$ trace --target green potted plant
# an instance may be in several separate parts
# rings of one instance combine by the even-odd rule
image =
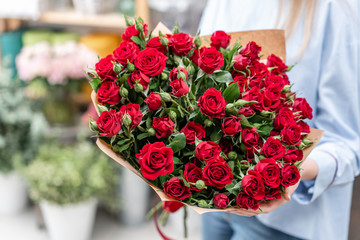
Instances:
[[[63,146],[58,144],[48,143],[40,147],[39,153],[37,157],[25,170],[25,175],[28,181],[29,187],[30,197],[39,203],[51,239],[56,240],[64,239],[71,240],[89,239],[94,221],[97,203],[98,199],[104,200],[105,202],[114,206],[116,193],[115,191],[116,177],[114,165],[91,143],[83,141],[69,146]]]
[[[3,215],[15,214],[19,212],[26,206],[27,198],[26,185],[20,173],[19,169],[29,163],[35,154],[44,128],[46,124],[42,114],[38,111],[36,105],[25,96],[24,89],[21,85],[20,81],[11,77],[13,75],[10,69],[4,67],[0,72],[0,197],[0,214]]]

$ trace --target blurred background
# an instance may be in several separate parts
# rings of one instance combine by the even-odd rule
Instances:
[[[177,23],[183,32],[195,35],[206,0],[14,0],[10,1],[0,0],[0,181],[0,239],[9,240],[25,239],[34,240],[50,239],[59,240],[99,239],[103,240],[124,239],[162,239],[156,229],[152,218],[147,219],[146,214],[159,200],[150,188],[130,172],[123,169],[105,156],[95,145],[96,140],[88,129],[89,115],[96,119],[96,113],[89,107],[91,88],[84,76],[83,70],[94,65],[98,59],[112,53],[122,40],[121,34],[125,28],[125,21],[122,15],[141,16],[151,29],[160,21],[170,28]],[[349,240],[360,239],[360,182],[358,178],[355,184]],[[168,225],[161,227],[165,234],[174,239],[183,239],[183,211],[181,210],[169,217]],[[188,217],[189,239],[201,239],[200,230],[200,216],[189,208]],[[63,225],[70,225],[74,228],[65,232]]]

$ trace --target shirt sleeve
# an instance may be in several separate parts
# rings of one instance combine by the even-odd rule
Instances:
[[[360,78],[358,69],[360,65],[359,58],[359,40],[356,26],[358,26],[355,18],[351,18],[348,14],[355,14],[343,6],[336,6],[336,1],[330,1],[329,3],[324,35],[324,39],[322,47],[321,68],[319,79],[316,112],[313,121],[314,127],[320,129],[324,129],[325,133],[319,144],[308,157],[317,163],[319,170],[316,180],[302,181],[293,196],[294,199],[301,204],[309,204],[319,197],[324,191],[332,186],[338,185],[350,182],[359,174],[360,158]]]

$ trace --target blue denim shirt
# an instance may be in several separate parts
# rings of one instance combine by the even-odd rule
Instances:
[[[353,179],[359,174],[360,158],[360,68],[359,40],[360,30],[359,20],[360,4],[358,0],[322,0],[316,1],[316,14],[313,20],[311,37],[307,47],[301,58],[297,58],[300,47],[301,49],[304,33],[304,27],[300,24],[287,41],[287,64],[296,64],[289,74],[290,83],[294,83],[294,89],[299,97],[305,97],[313,109],[313,118],[309,123],[311,127],[325,130],[325,134],[318,145],[309,156],[317,163],[319,170],[316,180],[301,182],[291,201],[268,214],[259,215],[258,219],[266,225],[297,237],[308,239],[324,240],[347,239],[350,213]],[[216,30],[223,30],[227,32],[267,29],[275,28],[279,11],[279,0],[208,0],[199,28],[202,35],[207,35]],[[286,6],[283,11],[287,10]]]

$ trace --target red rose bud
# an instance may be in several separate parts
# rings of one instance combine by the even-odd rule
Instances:
[[[111,111],[106,111],[102,112],[100,116],[97,120],[96,123],[100,132],[100,135],[107,137],[111,137],[117,134],[121,129],[121,119],[120,114],[113,109],[109,110]]]
[[[174,171],[173,156],[173,152],[171,148],[166,146],[163,142],[156,142],[152,144],[146,144],[140,151],[136,156],[139,160],[140,169],[143,176],[147,179],[151,180],[155,180],[157,177],[172,173]]]
[[[292,145],[298,145],[301,143],[302,137],[301,132],[301,128],[295,123],[288,123],[281,131],[281,139],[285,144]]]
[[[214,72],[215,70],[219,70],[224,64],[224,61],[222,53],[212,47],[211,48],[203,47],[200,53],[200,56],[198,60],[198,64],[199,66],[205,73],[210,74]]]
[[[186,83],[185,81],[180,78],[181,79],[177,79],[171,82],[170,82],[169,86],[172,87],[172,94],[177,97],[181,97],[185,95],[189,92],[189,87]]]
[[[280,58],[273,54],[271,54],[267,59],[267,67],[270,68],[275,68],[270,72],[273,74],[280,74],[284,72],[288,69],[288,66],[284,64],[284,63],[281,58]]]
[[[185,56],[189,53],[191,49],[195,47],[195,46],[193,42],[193,38],[188,35],[189,34],[183,33],[177,33],[179,34],[174,34],[169,37],[169,46],[171,50],[175,54],[179,56]]]
[[[289,108],[285,107],[284,107],[280,109],[279,112],[274,121],[274,125],[276,129],[281,130],[285,127],[285,125],[289,124],[290,123],[296,123],[293,113]]]
[[[198,99],[198,104],[196,105],[200,107],[200,112],[210,118],[218,118],[222,119],[225,114],[225,108],[227,103],[221,93],[222,92],[213,88],[209,88],[211,89],[206,90],[204,94]]]
[[[232,142],[229,141],[224,138],[223,137],[220,141],[219,145],[221,149],[221,151],[227,155],[231,152],[233,148],[232,146]]]
[[[288,187],[294,185],[299,181],[301,176],[300,175],[298,168],[296,166],[286,163],[282,169],[281,170],[281,183],[284,187]]]
[[[207,163],[203,170],[203,177],[205,181],[207,186],[213,186],[219,189],[224,189],[225,185],[229,184],[234,180],[233,175],[231,171],[233,171],[231,169],[224,160],[222,161],[221,161],[214,160]]]
[[[268,200],[279,199],[281,198],[280,188],[279,187],[277,188],[266,188],[265,191],[265,195],[264,200]]]
[[[198,59],[199,61],[201,49],[196,48],[194,51],[194,52],[190,58],[193,63],[198,66],[199,65],[198,63]]]
[[[248,209],[257,210],[260,206],[259,202],[255,199],[244,193],[239,193],[236,198],[236,202],[237,206],[238,206],[243,209],[248,210]]]
[[[185,68],[181,67],[175,67],[170,71],[169,76],[169,80],[172,81],[173,81],[180,78],[179,74],[183,74],[182,80],[184,80],[185,81],[188,77],[188,72]]]
[[[258,147],[260,144],[259,135],[257,132],[255,127],[253,128],[244,128],[241,133],[241,139],[243,144],[244,144],[247,149],[252,149]]]
[[[159,139],[164,138],[170,136],[173,132],[174,128],[174,124],[172,120],[168,117],[163,117],[161,118],[155,118],[153,119],[152,128],[155,129],[156,133],[156,137]]]
[[[277,84],[270,84],[269,86],[265,87],[265,88],[262,92],[263,96],[263,100],[262,105],[263,103],[263,109],[269,111],[274,111],[280,105],[281,101],[280,96],[281,98],[281,90]]]
[[[121,118],[124,119],[125,117],[129,117],[131,120],[130,128],[133,129],[137,126],[138,126],[141,121],[143,116],[140,110],[140,106],[137,104],[129,103],[126,105],[121,106],[120,110]]]
[[[144,101],[148,107],[149,109],[149,111],[154,111],[160,109],[162,106],[161,96],[157,93],[153,92],[151,92],[147,98]]]
[[[266,77],[265,78],[264,82],[265,86],[270,86],[268,85],[276,84],[280,90],[282,90],[289,93],[290,89],[291,88],[283,90],[285,89],[283,89],[285,86],[286,84],[289,88],[291,86],[287,85],[289,84],[288,80],[285,80],[283,77],[275,75],[271,75]]]
[[[134,36],[135,36],[139,37],[140,31],[135,28],[135,25],[134,25],[127,27],[121,37],[125,41],[133,41],[130,39]],[[144,37],[146,37],[148,32],[147,28],[147,24],[143,24],[142,29],[144,33]]]
[[[234,83],[238,83],[239,88],[240,92],[240,94],[243,93],[245,87],[246,88],[248,85],[248,78],[242,75],[238,75],[234,77],[232,82],[229,83],[229,86]]]
[[[246,151],[246,158],[247,162],[245,161],[244,160],[244,164],[251,163],[254,159],[254,149],[252,148],[247,148]]]
[[[242,99],[248,101],[257,101],[249,106],[252,107],[250,108],[255,109],[260,111],[264,110],[263,107],[262,103],[263,101],[263,96],[260,92],[258,87],[254,87],[249,90],[245,91],[242,96]]]
[[[249,106],[245,107],[241,107],[238,112],[240,114],[245,115],[243,116],[247,117],[251,116],[255,114],[255,111]]]
[[[312,119],[313,117],[312,113],[312,109],[308,103],[305,98],[296,98],[294,101],[293,111],[297,116],[296,112],[300,112],[299,115],[301,118],[302,119],[309,118],[307,119]]]
[[[163,207],[162,205],[163,210],[167,211],[168,212],[173,213],[180,209],[180,208],[184,206],[184,204],[180,202],[176,201],[163,201]]]
[[[165,182],[164,181],[163,187],[165,194],[167,194],[169,196],[178,200],[183,200],[187,198],[191,195],[190,188],[186,187],[183,181],[177,177],[174,177],[169,180]]]
[[[160,40],[160,37],[155,37],[151,38],[147,43],[146,46],[148,48],[153,48],[157,50],[165,55],[167,53],[167,49],[166,45],[163,45]],[[167,40],[166,37],[165,39]]]
[[[97,92],[97,99],[99,103],[105,105],[105,104],[114,105],[118,103],[121,99],[121,97],[119,93],[120,88],[116,83],[111,80],[106,80],[108,81],[103,81],[100,87]]]
[[[116,60],[114,58],[112,55],[108,55],[107,57],[100,59],[100,61],[99,62],[95,64],[95,69],[99,77],[103,80],[116,80],[117,78],[117,74],[114,72],[113,67],[114,66],[112,62]]]
[[[247,77],[250,77],[250,79],[254,79],[261,80],[260,83],[263,84],[262,79],[269,75],[270,75],[270,73],[266,65],[263,63],[256,61],[251,63],[253,64],[247,69],[250,71],[250,75]],[[261,88],[264,86],[259,86],[257,87]]]
[[[145,90],[148,88],[150,82],[150,78],[148,76],[137,70],[133,71],[135,72],[132,72],[131,76],[128,77],[127,81],[130,87],[130,88],[134,88],[137,83],[141,85],[144,91]],[[139,91],[140,92],[143,90]]]
[[[147,48],[147,49],[140,51],[140,52],[135,59],[134,64],[136,68],[144,74],[151,77],[155,76],[162,73],[165,68],[166,64],[167,58],[165,55],[153,48]]]
[[[231,36],[227,34],[223,31],[217,31],[213,33],[210,40],[211,40],[211,47],[215,47],[218,50],[221,46],[221,48],[226,49],[230,43],[231,37]]]
[[[280,169],[278,165],[274,159],[268,158],[266,159],[261,159],[260,162],[255,165],[255,171],[259,172],[263,179],[265,184],[270,187],[272,188],[276,188],[280,186]]]
[[[251,197],[257,200],[263,200],[263,199],[265,195],[265,188],[263,180],[261,175],[257,171],[249,170],[247,175],[244,176],[242,180],[242,187],[246,194],[247,194]]]
[[[207,161],[216,160],[218,157],[221,151],[221,150],[220,146],[216,143],[211,141],[203,141],[196,146],[195,151],[195,157],[200,160]]]
[[[252,60],[258,60],[260,59],[259,56],[258,56],[261,50],[261,47],[256,44],[255,42],[251,41],[245,47],[240,50],[240,54],[248,57]]]
[[[206,134],[206,130],[205,129],[201,124],[189,121],[187,124],[184,128],[182,128],[180,132],[185,134],[187,144],[194,144],[195,142],[195,136],[197,139],[201,139],[204,138]]]
[[[197,183],[197,181],[202,180],[203,180],[202,174],[202,170],[199,166],[198,168],[194,163],[187,163],[185,166],[184,171],[184,175],[187,182],[193,183]],[[193,191],[200,191],[204,188],[197,188],[197,186],[191,185],[190,188]]]
[[[231,116],[226,118],[225,118],[222,123],[222,131],[224,132],[224,136],[233,136],[238,133],[242,130],[240,120],[242,119],[240,118],[235,116]]]
[[[284,157],[283,158],[284,161],[288,163],[294,163],[298,161],[301,161],[303,158],[303,151],[298,149],[289,149],[286,153]]]
[[[303,121],[299,121],[298,124],[301,128],[301,132],[304,133],[310,133],[310,129],[309,125],[305,122]],[[305,135],[302,136],[305,137]]]
[[[218,193],[214,195],[213,202],[216,207],[221,208],[227,208],[229,203],[229,199],[225,194],[221,193]]]
[[[129,63],[128,62],[132,63],[140,51],[139,47],[133,42],[129,41],[124,41],[120,43],[119,47],[114,50],[113,52],[115,61],[122,64],[124,66],[125,66]]]
[[[233,58],[234,62],[233,66],[237,71],[241,71],[245,70],[247,66],[251,63],[251,59],[248,57],[242,55],[238,55]]]
[[[266,141],[261,150],[261,151],[266,157],[271,158],[275,160],[279,160],[284,156],[286,151],[286,147],[283,145],[282,144],[280,140],[273,137],[269,137]]]

